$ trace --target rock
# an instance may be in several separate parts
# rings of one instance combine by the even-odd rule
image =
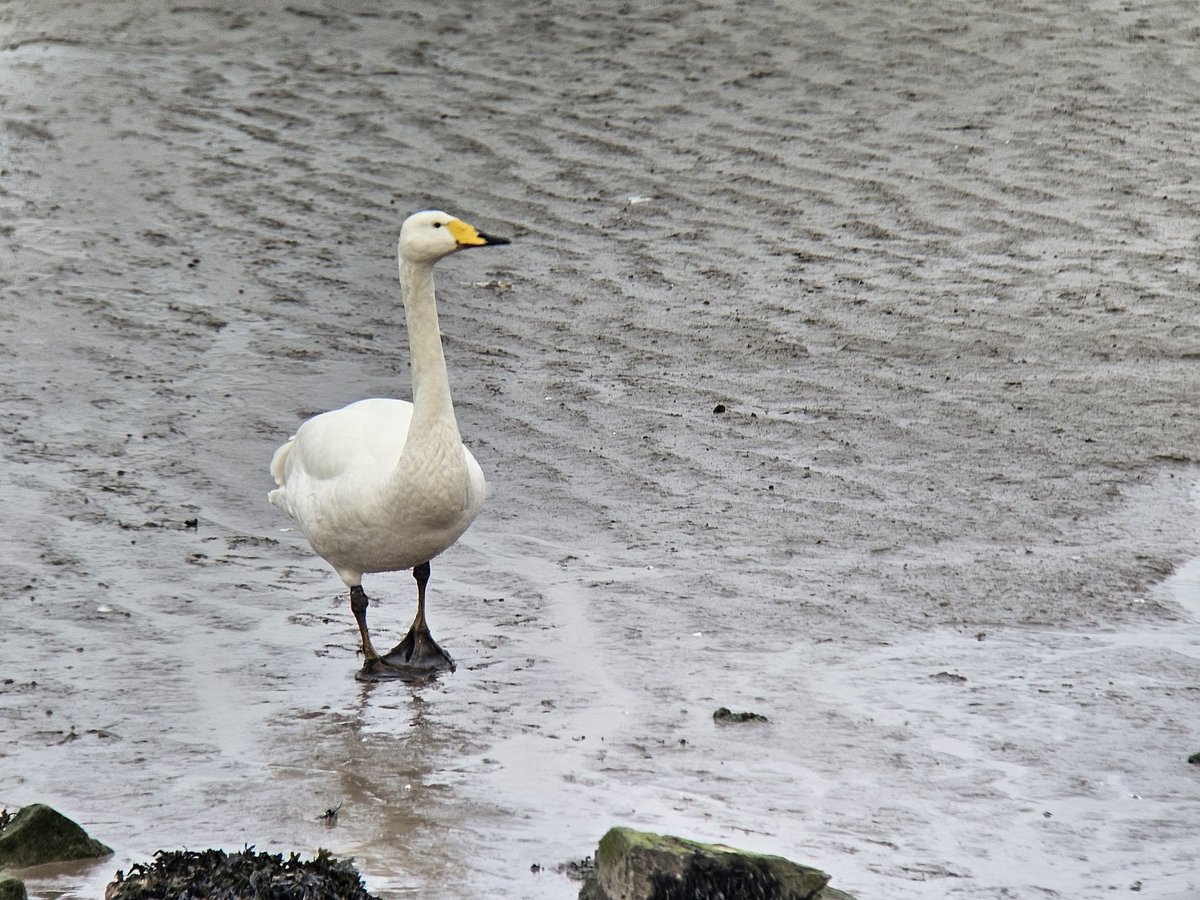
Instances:
[[[700,843],[673,836],[665,836],[619,827],[610,830],[601,840],[595,859],[595,875],[586,881],[579,895],[580,900],[854,900],[849,894],[826,887],[830,877],[818,869],[801,865],[780,857],[742,851],[721,845]]]
[[[1187,762],[1191,764],[1200,765],[1200,752],[1198,752],[1193,754],[1188,758]]]
[[[967,682],[967,678],[959,674],[943,671],[929,676],[930,680],[946,683],[962,684]]]
[[[41,804],[32,804],[21,809],[0,828],[0,867],[19,869],[48,863],[95,858],[110,855],[113,851],[105,845],[91,838],[79,825],[48,806]]]
[[[104,900],[179,900],[198,897],[246,900],[265,898],[272,900],[377,900],[366,891],[359,874],[350,861],[337,859],[326,850],[319,850],[315,859],[304,861],[294,852],[285,860],[281,854],[258,853],[251,847],[232,855],[217,849],[199,851],[158,851],[151,866],[134,863],[128,876],[118,870],[117,880],[108,884]]]
[[[735,723],[750,722],[768,722],[768,718],[758,713],[750,712],[734,712],[725,707],[719,707],[713,714],[714,721],[719,722]]]
[[[6,876],[0,875],[0,900],[27,900],[27,892],[24,884],[20,879],[10,876]]]

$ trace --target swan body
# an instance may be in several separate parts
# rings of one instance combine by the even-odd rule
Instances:
[[[329,562],[349,588],[360,584],[363,574],[403,570],[431,560],[457,541],[481,511],[486,493],[485,476],[477,461],[462,444],[455,423],[443,423],[440,445],[434,452],[405,453],[414,406],[405,400],[365,399],[305,421],[294,437],[277,450],[270,467],[278,486],[268,498],[298,523],[315,552]]]
[[[454,412],[439,330],[432,268],[440,258],[466,248],[507,243],[439,210],[416,213],[404,222],[399,241],[399,268],[408,332],[414,401],[378,398],[362,400],[309,419],[274,454],[270,469],[276,485],[268,500],[296,521],[316,553],[329,562],[350,590],[352,607],[363,639],[364,673],[383,677],[410,669],[453,668],[453,661],[429,636],[423,608],[430,561],[456,542],[480,512],[487,492],[482,468],[463,445]],[[363,574],[413,569],[418,585],[418,612],[407,638],[383,658],[373,650],[366,624],[367,597],[361,586]]]

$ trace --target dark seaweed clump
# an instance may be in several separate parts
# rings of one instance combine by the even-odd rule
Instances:
[[[769,865],[761,861],[736,858],[714,860],[702,854],[695,854],[688,862],[681,877],[661,872],[651,874],[650,879],[652,888],[650,900],[722,900],[726,898],[742,898],[746,900],[781,900],[785,895],[778,879],[771,871]],[[811,894],[802,895],[809,898],[819,893],[821,885],[816,883]]]
[[[339,860],[323,848],[312,860],[302,860],[294,852],[286,859],[280,854],[258,853],[251,846],[242,851],[231,855],[222,850],[186,851],[157,851],[153,865],[133,864],[128,875],[118,871],[116,881],[109,885],[105,900],[266,900],[377,900],[366,891],[359,874],[350,861]]]
[[[731,722],[735,723],[752,722],[768,722],[768,718],[758,713],[750,712],[734,712],[726,707],[720,707],[713,714],[713,719],[718,722]]]

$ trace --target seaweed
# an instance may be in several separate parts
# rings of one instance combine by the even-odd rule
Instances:
[[[135,863],[127,874],[118,870],[116,880],[110,884],[105,895],[106,900],[270,900],[377,900],[365,890],[359,873],[350,860],[340,860],[322,848],[312,860],[303,860],[294,852],[285,859],[282,854],[259,853],[248,845],[243,851],[231,854],[215,849],[199,851],[158,851],[152,864]]]

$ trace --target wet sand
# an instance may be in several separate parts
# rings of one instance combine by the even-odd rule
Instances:
[[[148,3],[33,2],[0,8],[0,384],[0,496],[0,807],[47,801],[120,852],[91,871],[31,881],[34,892],[96,897],[113,872],[166,846],[331,850],[353,857],[381,896],[569,898],[576,888],[552,867],[588,855],[609,825],[624,824],[773,852],[823,867],[859,898],[1194,897],[1200,893],[1196,705],[1200,682],[1198,471],[1200,371],[1196,34],[1192,5],[796,4],[620,4]],[[269,455],[306,415],[369,395],[409,396],[394,250],[405,214],[441,206],[515,243],[450,259],[438,269],[442,324],[460,424],[494,489],[477,525],[432,567],[430,622],[460,670],[425,688],[355,683],[357,637],[340,582],[266,501]],[[413,579],[402,573],[368,579],[381,645],[401,635],[412,614]],[[769,725],[717,726],[717,706],[766,714]]]

